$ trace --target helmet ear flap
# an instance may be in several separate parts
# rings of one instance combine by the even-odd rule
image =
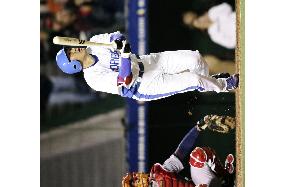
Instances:
[[[69,47],[63,47],[64,51],[69,62],[71,62],[69,52],[71,48]]]
[[[57,54],[56,59],[57,65],[63,72],[68,74],[72,74],[80,72],[83,68],[80,62],[76,60],[72,60],[72,62],[68,57],[67,52],[68,54],[70,47],[69,49],[63,48]]]

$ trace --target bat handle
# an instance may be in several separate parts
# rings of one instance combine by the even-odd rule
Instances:
[[[118,50],[117,47],[118,47],[115,41],[114,40],[111,44],[111,45],[114,50]]]

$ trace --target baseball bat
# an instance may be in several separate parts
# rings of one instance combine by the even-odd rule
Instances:
[[[108,48],[112,48],[116,49],[117,47],[116,43],[115,42],[111,43],[99,43],[90,41],[82,40],[76,38],[66,37],[55,36],[53,39],[53,43],[59,45],[69,46],[76,47],[96,46],[99,46]]]

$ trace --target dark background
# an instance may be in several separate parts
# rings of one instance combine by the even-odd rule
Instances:
[[[157,0],[153,1],[149,1],[149,31],[148,29],[149,37],[149,52],[159,52],[167,50],[180,50],[185,49],[198,50],[202,54],[210,54],[215,55],[222,59],[234,60],[234,50],[230,50],[218,45],[211,41],[206,31],[203,32],[199,30],[195,29],[190,29],[185,26],[182,21],[182,14],[187,11],[193,11],[200,15],[204,13],[210,8],[215,5],[220,4],[223,2],[226,2],[232,6],[233,10],[235,10],[235,0],[220,1],[222,0],[192,0],[194,1],[182,0],[175,1],[167,0]]]
[[[149,167],[150,167],[155,163],[159,162],[163,163],[175,150],[186,133],[195,125],[197,121],[201,119],[208,114],[213,114],[235,116],[235,93],[214,93],[208,92],[204,93],[194,92],[181,94],[160,100],[150,102],[149,107],[148,125],[149,131]],[[223,134],[207,130],[200,133],[195,146],[209,146],[216,150],[217,154],[223,163],[228,153],[231,153],[235,155],[235,133],[234,131],[228,134]],[[189,110],[193,114],[191,115],[187,114]]]

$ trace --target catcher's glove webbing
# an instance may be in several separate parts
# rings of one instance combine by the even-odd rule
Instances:
[[[230,130],[235,129],[236,123],[235,118],[228,116],[222,115],[224,116],[214,115],[206,115],[203,120],[202,120],[197,124],[199,129],[201,129],[203,130],[207,128],[210,130],[221,133],[229,133]]]
[[[151,170],[150,177],[150,182],[149,186],[152,187],[194,187],[194,185],[192,181],[191,180],[187,180],[178,176],[173,172],[169,172],[164,169],[160,164],[156,163],[152,168]]]
[[[149,187],[149,174],[144,173],[140,172],[131,172],[133,173],[128,173],[127,175],[123,177],[122,183],[122,187]]]

